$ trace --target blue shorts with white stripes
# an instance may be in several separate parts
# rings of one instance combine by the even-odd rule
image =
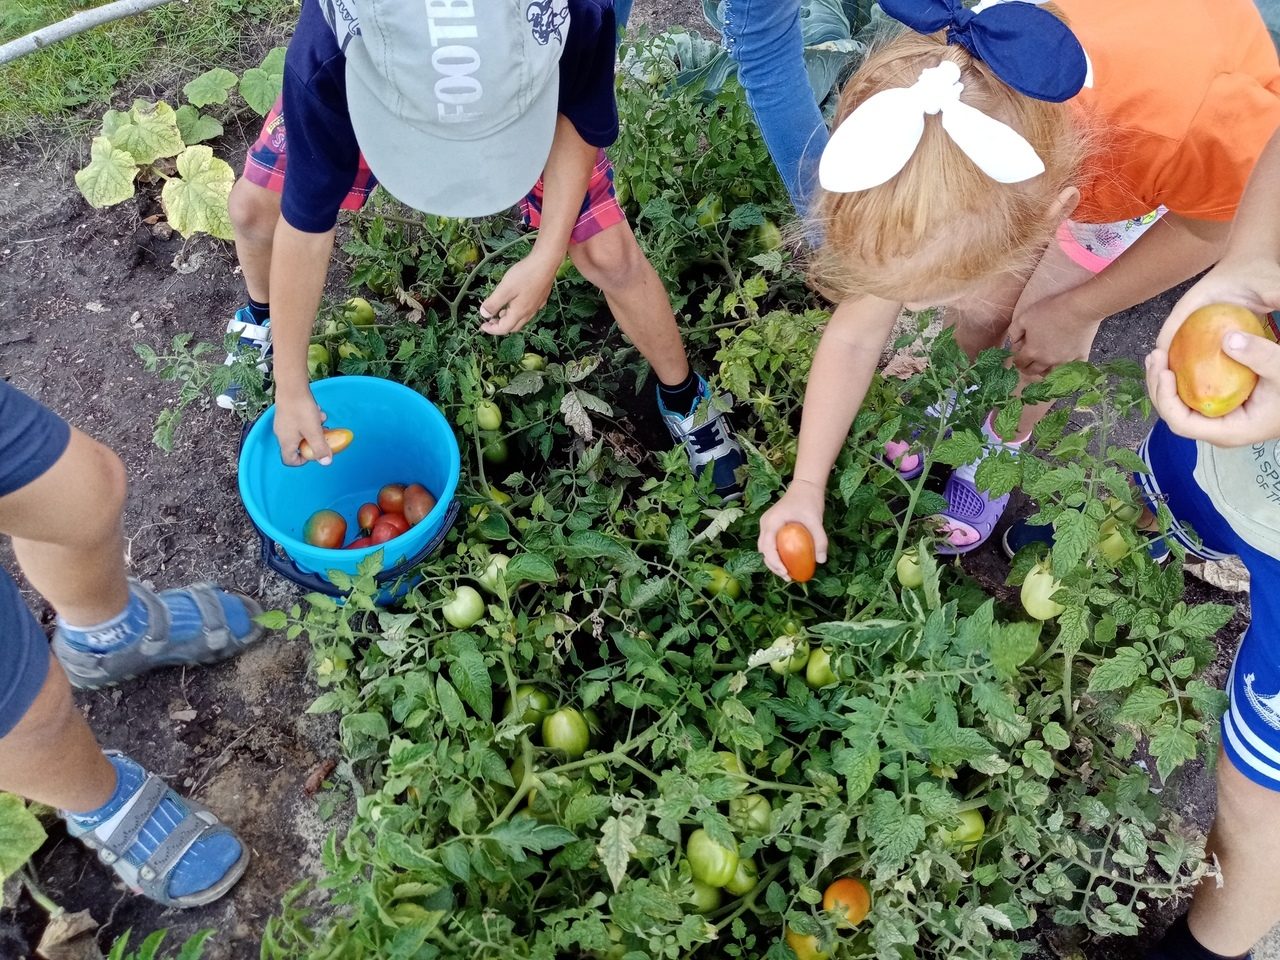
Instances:
[[[1222,721],[1222,743],[1227,756],[1240,772],[1265,788],[1280,791],[1280,559],[1258,551],[1239,537],[1193,478],[1197,457],[1196,442],[1173,434],[1164,423],[1159,421],[1138,451],[1153,472],[1138,479],[1149,501],[1164,498],[1177,523],[1172,535],[1192,552],[1212,560],[1237,555],[1250,572],[1251,623],[1239,646],[1227,684],[1230,706]],[[1184,529],[1184,525],[1194,530],[1194,536]]]

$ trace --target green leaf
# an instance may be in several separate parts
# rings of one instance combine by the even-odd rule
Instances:
[[[907,813],[899,797],[885,790],[879,790],[874,793],[866,819],[865,833],[874,838],[875,846],[869,859],[877,866],[889,870],[895,870],[902,867],[925,839],[926,825],[923,816]]]
[[[184,104],[176,112],[176,119],[182,139],[188,146],[221,136],[223,132],[223,125],[214,118],[201,113],[194,107],[189,104]]]
[[[999,625],[993,629],[990,640],[989,655],[997,674],[1001,679],[1010,680],[1017,675],[1019,667],[1030,659],[1036,651],[1043,625],[1038,621],[1034,623],[1020,621]]]
[[[536,553],[521,553],[511,559],[505,571],[505,580],[510,586],[521,582],[554,583],[558,578],[558,574],[552,562],[543,555]]]
[[[1213,636],[1230,621],[1235,612],[1235,608],[1229,605],[1206,603],[1189,607],[1185,602],[1178,602],[1168,613],[1166,620],[1169,627],[1188,639],[1207,639]]]
[[[1071,743],[1069,735],[1057,721],[1046,724],[1042,731],[1043,740],[1047,746],[1059,751],[1067,749]]]
[[[984,444],[978,434],[970,430],[961,430],[956,432],[939,443],[932,452],[932,459],[943,464],[956,467],[975,462],[984,452]]]
[[[1090,673],[1088,692],[1102,692],[1122,689],[1132,686],[1148,674],[1144,654],[1135,647],[1123,647],[1114,656],[1097,664]]]
[[[864,738],[852,742],[849,746],[836,748],[832,753],[832,769],[846,779],[846,795],[845,802],[852,804],[859,800],[866,792],[874,781],[880,769],[880,756],[878,745],[870,739]]]
[[[436,695],[445,721],[450,727],[458,726],[465,722],[466,716],[462,702],[454,688],[443,675],[437,675],[435,683]]]
[[[560,847],[576,839],[576,835],[570,831],[555,825],[538,823],[534,820],[522,817],[504,822],[489,833],[489,837],[498,842],[506,854],[516,862],[524,862],[527,853],[540,853]]]
[[[38,819],[30,811],[22,799],[9,793],[0,793],[0,880],[17,872],[45,841],[46,834]]]
[[[134,181],[139,169],[132,156],[127,152],[113,146],[110,140],[105,137],[96,137],[91,144],[91,163],[75,174],[76,185],[87,201],[95,208],[102,208],[114,205],[132,197],[135,191]]]
[[[1150,741],[1150,753],[1157,758],[1157,772],[1161,779],[1166,779],[1180,766],[1185,762],[1195,758],[1197,745],[1196,737],[1174,724],[1162,724]]]
[[[209,70],[190,81],[183,88],[183,93],[189,103],[198,108],[217,103],[225,103],[231,90],[237,83],[237,76],[227,69],[219,67]]]
[[[170,224],[185,237],[197,232],[203,232],[222,239],[230,240],[234,237],[228,209],[228,199],[235,177],[233,170],[226,162],[214,157],[211,147],[200,145],[189,147],[178,156],[177,163],[179,177],[170,178],[162,188],[161,198]]]
[[[243,74],[240,85],[240,93],[250,107],[260,116],[265,116],[275,104],[282,91],[285,48],[277,47],[270,52],[260,67],[248,69]]]
[[[177,123],[176,112],[165,102],[152,103],[136,100],[128,114],[129,121],[117,127],[110,138],[114,146],[130,154],[137,164],[148,165],[162,158],[172,157],[181,153],[185,146]]]
[[[1096,522],[1087,517],[1083,511],[1068,509],[1059,514],[1054,523],[1054,540],[1052,554],[1052,566],[1057,575],[1064,575],[1075,568],[1084,557],[1098,536],[1098,527]]]
[[[603,865],[615,890],[619,889],[626,875],[626,868],[636,851],[635,840],[643,832],[645,820],[643,813],[619,814],[606,820],[601,831],[601,838],[597,848]]]
[[[492,714],[492,686],[488,670],[483,657],[477,650],[468,648],[462,650],[450,665],[449,674],[455,688],[464,701],[483,719],[488,719]]]

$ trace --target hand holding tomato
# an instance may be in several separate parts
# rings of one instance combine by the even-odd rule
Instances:
[[[798,479],[793,481],[787,491],[761,518],[757,545],[767,567],[778,576],[786,580],[793,579],[779,551],[778,537],[784,527],[792,523],[802,525],[812,537],[815,563],[826,563],[828,543],[823,524],[823,517],[825,506],[825,490],[817,484]]]
[[[1213,303],[1235,303],[1261,315],[1280,307],[1280,264],[1265,257],[1254,259],[1225,259],[1191,288],[1173,308],[1146,363],[1148,389],[1157,411],[1175,433],[1223,447],[1244,446],[1280,437],[1280,346],[1264,338],[1242,334],[1228,334],[1221,345],[1224,354],[1258,374],[1259,380],[1245,403],[1220,418],[1211,418],[1192,410],[1178,394],[1175,374],[1170,367],[1169,351],[1176,333],[1195,310]]]
[[[304,440],[308,443],[314,459],[322,465],[328,466],[332,461],[332,452],[325,436],[323,426],[326,416],[315,403],[309,389],[305,388],[297,392],[277,391],[273,429],[280,447],[282,462],[290,466],[297,466],[307,462],[300,449]]]

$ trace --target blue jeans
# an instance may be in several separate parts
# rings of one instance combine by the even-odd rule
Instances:
[[[800,217],[806,216],[817,188],[817,165],[828,140],[827,129],[809,83],[803,57],[803,39],[800,18],[800,0],[724,0],[725,43],[732,58],[738,63],[740,81],[769,151]]]
[[[828,139],[828,132],[810,86],[803,58],[803,40],[800,19],[800,0],[724,0],[725,44],[739,68],[739,78],[771,156],[784,182],[798,215],[806,216],[817,185],[817,164]],[[615,18],[621,30],[626,25],[634,0],[614,0]]]

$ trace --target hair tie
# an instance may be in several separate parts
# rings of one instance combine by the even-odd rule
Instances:
[[[1062,20],[1028,0],[986,0],[972,9],[966,9],[959,0],[879,0],[884,12],[920,33],[933,33],[946,29],[948,42],[962,46],[974,56],[988,65],[996,76],[1019,93],[1047,102],[1062,102],[1076,95],[1085,84],[1089,71],[1088,60],[1078,39]]]
[[[901,171],[916,150],[925,129],[925,115],[940,115],[943,130],[984,173],[1000,183],[1019,183],[1045,172],[1044,164],[1029,142],[1012,128],[961,101],[960,67],[951,60],[943,60],[938,66],[925,69],[912,87],[886,89],[870,97],[848,116],[834,132],[821,157],[819,167],[819,181],[824,189],[839,193],[853,193],[881,185]]]

